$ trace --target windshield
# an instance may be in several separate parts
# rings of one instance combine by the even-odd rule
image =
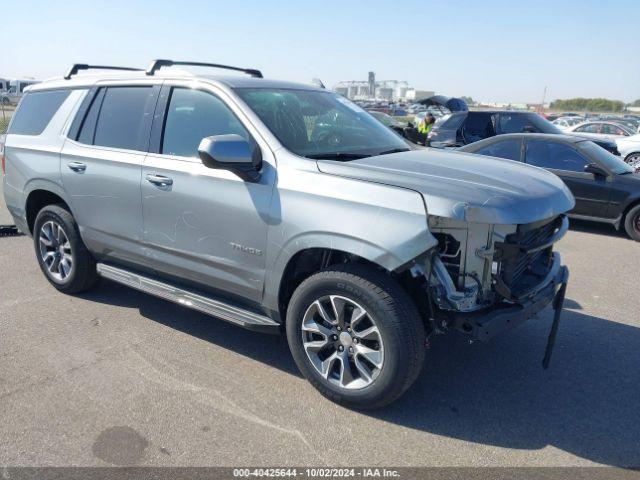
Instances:
[[[240,88],[235,91],[260,118],[282,144],[289,150],[298,155],[310,158],[322,158],[346,160],[393,152],[411,150],[402,138],[377,120],[364,110],[342,96],[331,92],[288,89]]]
[[[394,118],[389,115],[382,112],[374,111],[368,111],[368,113],[381,122],[385,125],[388,126],[394,123]]]
[[[613,173],[618,174],[633,173],[635,169],[622,160],[591,141],[578,142],[578,147],[587,153],[589,157],[595,159]]]

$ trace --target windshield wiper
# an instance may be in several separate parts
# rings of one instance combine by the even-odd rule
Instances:
[[[383,155],[397,153],[411,151],[411,149],[409,148],[396,148],[394,149],[387,150],[379,153],[376,155]]]
[[[337,160],[352,160],[366,158],[372,156],[369,154],[362,154],[343,152],[332,152],[327,153],[323,153],[306,155],[307,158],[314,159]]]

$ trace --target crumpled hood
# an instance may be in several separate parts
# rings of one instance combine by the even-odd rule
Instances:
[[[459,152],[424,149],[372,157],[345,162],[318,160],[318,168],[324,173],[401,187],[417,191],[423,195],[428,214],[472,222],[498,224],[520,224],[536,222],[566,212],[574,207],[575,202],[571,193],[562,181],[555,175],[542,169],[507,160]]]

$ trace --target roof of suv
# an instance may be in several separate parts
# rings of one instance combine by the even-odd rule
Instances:
[[[57,88],[68,88],[89,87],[102,80],[109,80],[122,81],[152,79],[170,80],[181,80],[188,79],[199,80],[222,84],[230,88],[272,88],[306,90],[327,91],[311,85],[286,81],[258,78],[242,75],[229,76],[201,75],[178,69],[168,69],[154,73],[153,77],[146,75],[144,71],[136,72],[116,73],[110,72],[98,74],[93,73],[89,74],[74,75],[71,79],[65,80],[62,76],[50,78],[29,87],[29,91],[33,91]]]

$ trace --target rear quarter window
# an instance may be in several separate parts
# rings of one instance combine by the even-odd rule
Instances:
[[[50,91],[33,92],[25,94],[21,101],[19,106],[14,115],[8,131],[9,134],[30,135],[40,135],[47,126],[59,108],[69,95],[71,90],[54,90]]]

